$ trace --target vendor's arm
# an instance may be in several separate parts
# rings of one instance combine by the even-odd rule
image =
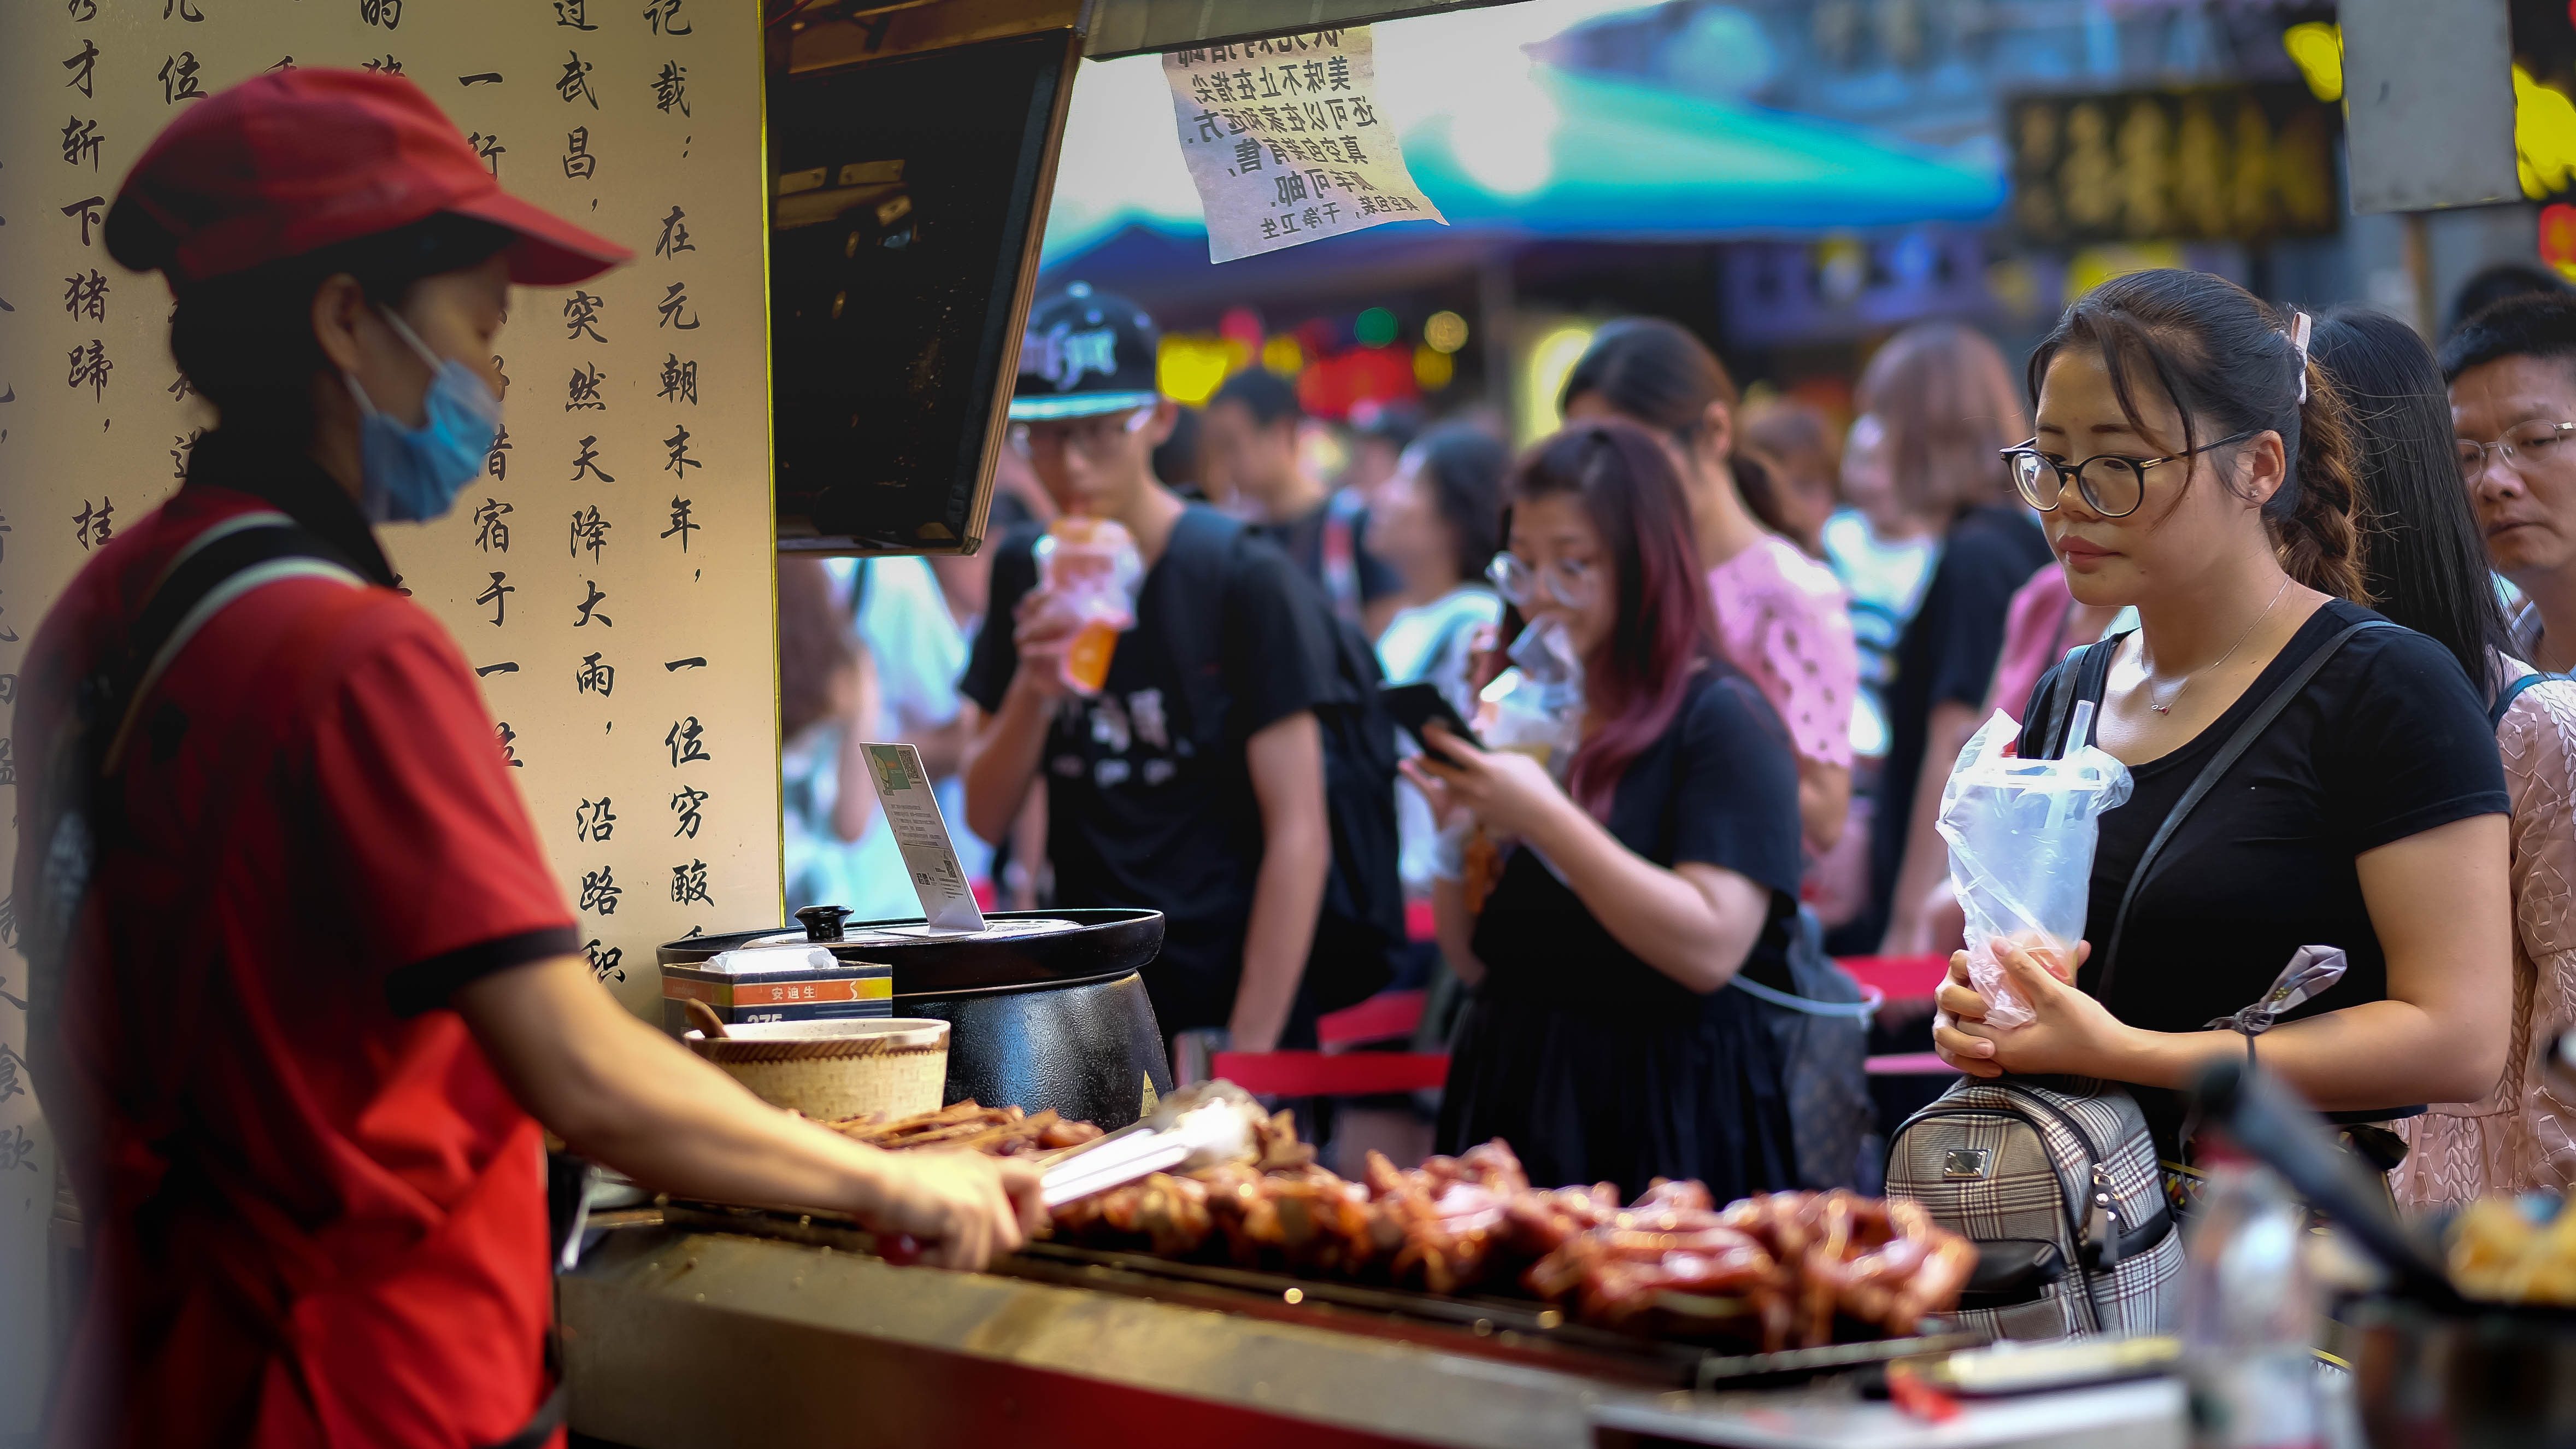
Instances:
[[[2360,886],[2387,963],[2387,998],[2286,1023],[2260,1037],[2259,1060],[2322,1111],[2357,1111],[2479,1099],[2492,1089],[2503,1069],[2511,1006],[2512,914],[2506,856],[2508,817],[2489,814],[2457,820],[2365,852],[2356,858]],[[2233,1032],[2160,1033],[2126,1026],[2090,997],[2058,981],[2024,953],[2011,950],[2004,960],[2015,991],[2030,1003],[2038,1019],[2025,1027],[1999,1031],[1983,1024],[1983,1000],[1966,981],[1963,953],[1939,993],[1936,1045],[1946,1059],[1970,1074],[2069,1073],[2162,1088],[2186,1088],[2210,1061],[2244,1052],[2244,1038]]]
[[[935,1261],[971,1269],[1015,1248],[1045,1221],[1034,1168],[969,1153],[894,1154],[871,1148],[758,1101],[729,1076],[623,1010],[576,956],[559,956],[468,981],[450,999],[518,1101],[577,1152],[659,1190],[716,1201],[773,1204],[844,1211],[883,1231],[909,1233],[930,1244]]]
[[[1308,710],[1274,722],[1252,735],[1246,744],[1247,763],[1261,819],[1264,844],[1248,920],[1240,983],[1229,1027],[1233,1048],[1244,1051],[1273,1050],[1287,1024],[1309,955],[1331,863],[1320,729],[1315,715]]]
[[[709,1196],[847,1209],[887,1228],[938,1241],[942,1261],[973,1265],[1017,1242],[1021,1221],[1037,1222],[1033,1179],[983,1163],[888,1164],[755,1101],[719,1073],[619,1008],[579,953],[582,939],[502,763],[470,671],[443,629],[407,601],[388,593],[356,613],[330,647],[347,661],[303,707],[305,777],[289,785],[315,814],[316,866],[367,928],[353,944],[353,967],[380,975],[387,1005],[398,1017],[456,1008],[523,1105],[570,1141],[653,1185]]]

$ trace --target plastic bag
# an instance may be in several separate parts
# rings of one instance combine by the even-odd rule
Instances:
[[[1490,749],[1528,754],[1546,766],[1562,786],[1580,742],[1584,712],[1583,667],[1561,620],[1550,615],[1529,624],[1506,652],[1514,663],[1481,691],[1476,729],[1483,744]]]
[[[2019,759],[2007,753],[2020,727],[2000,710],[1965,744],[1941,794],[1937,828],[1949,847],[1950,881],[1964,913],[1970,979],[1989,1004],[1985,1024],[2005,1029],[2025,1025],[2034,1015],[2010,989],[1995,945],[2002,941],[2030,951],[2066,981],[2074,976],[2073,946],[2083,935],[2099,815],[2129,798],[2130,772],[2116,757],[2086,743],[2059,759]],[[2094,705],[2078,702],[2067,738],[2086,740]]]

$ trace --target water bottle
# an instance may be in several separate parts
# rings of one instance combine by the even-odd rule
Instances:
[[[2190,1402],[2193,1449],[2319,1449],[2326,1441],[2313,1342],[2319,1301],[2306,1261],[2306,1211],[2272,1171],[2249,1161],[2221,1160],[2210,1165],[2201,1205],[2189,1226],[2180,1333]]]

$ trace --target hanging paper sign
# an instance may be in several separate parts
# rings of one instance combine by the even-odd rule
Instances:
[[[1447,221],[1411,178],[1391,123],[1377,104],[1371,28],[1358,26],[1302,32],[1263,40],[1165,53],[1164,69],[1171,88],[1182,149],[1204,208],[1212,262],[1220,263],[1397,221]]]

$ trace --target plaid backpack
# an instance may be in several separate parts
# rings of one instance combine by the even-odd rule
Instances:
[[[1964,1078],[1904,1123],[1891,1138],[1886,1191],[1925,1203],[1935,1221],[1976,1241],[1982,1255],[1958,1314],[1965,1326],[2008,1338],[2172,1332],[2176,1324],[2183,1252],[2150,1129],[2136,1100],[2119,1085],[2082,1078]],[[2175,804],[2144,849],[2103,941],[2096,995],[2107,989],[2130,907],[2181,823],[2346,641],[2365,629],[2397,627],[2372,618],[2350,625],[2316,648],[2243,722]],[[2033,758],[2063,756],[2075,699],[2101,700],[2118,637],[2077,650],[2041,683],[2020,739],[2020,753]]]

